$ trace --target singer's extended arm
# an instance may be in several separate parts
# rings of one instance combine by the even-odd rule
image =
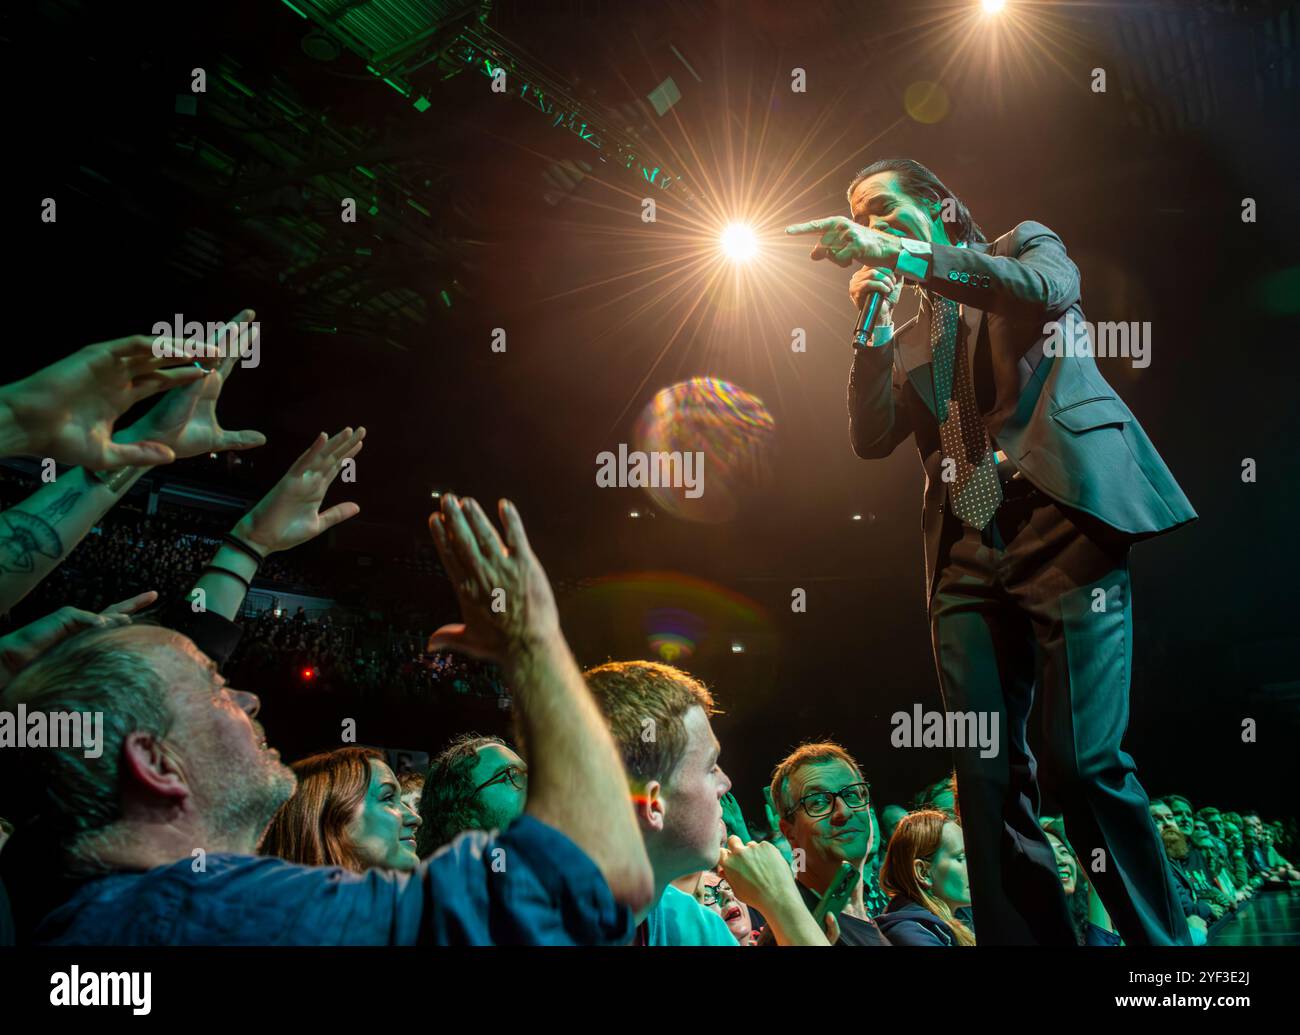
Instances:
[[[1078,269],[1068,256],[1064,244],[1055,233],[1041,223],[1025,220],[1012,229],[1008,255],[993,255],[973,248],[934,244],[927,274],[918,282],[927,290],[983,311],[1039,324],[1057,318],[1080,297],[1080,279]],[[1025,338],[1026,348],[1036,339]]]
[[[828,259],[845,268],[857,264],[898,269],[924,289],[986,312],[1036,325],[1058,318],[1079,298],[1079,270],[1069,258],[1060,237],[1041,223],[1025,221],[1015,226],[998,250],[1007,254],[992,254],[977,248],[917,241],[863,226],[845,217],[835,216],[786,227],[786,234],[822,234],[810,257],[815,260]],[[1034,344],[1034,338],[1024,338],[1025,350]],[[898,264],[903,253],[909,253],[903,265]]]
[[[913,432],[913,414],[915,407],[922,405],[895,362],[895,338],[880,347],[855,349],[848,387],[848,399],[851,444],[857,456],[866,459],[877,459],[886,457]]]

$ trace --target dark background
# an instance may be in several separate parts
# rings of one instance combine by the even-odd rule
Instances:
[[[538,553],[559,585],[566,630],[582,664],[653,655],[646,638],[657,608],[687,611],[697,649],[683,665],[715,689],[723,763],[750,813],[773,763],[802,738],[834,736],[858,756],[881,802],[904,800],[948,768],[941,752],[890,748],[888,716],[896,709],[941,708],[928,641],[919,528],[921,471],[909,442],[885,462],[862,463],[848,446],[845,398],[851,319],[846,270],[803,262],[798,281],[717,332],[709,301],[680,321],[663,316],[682,296],[653,301],[675,237],[703,212],[724,212],[738,170],[757,192],[776,183],[764,236],[795,220],[845,212],[844,190],[856,169],[881,156],[911,156],[929,165],[964,199],[991,240],[1026,218],[1052,226],[1080,267],[1088,318],[1152,323],[1152,365],[1102,359],[1100,368],[1139,417],[1202,517],[1193,525],[1134,550],[1136,649],[1129,744],[1149,793],[1183,792],[1195,802],[1291,813],[1300,699],[1300,641],[1294,624],[1297,330],[1296,3],[1014,4],[995,58],[967,3],[520,3],[378,2],[318,8],[388,17],[399,34],[469,19],[492,30],[506,57],[539,69],[618,131],[634,134],[692,189],[697,205],[598,158],[595,148],[516,97],[493,94],[482,71],[411,59],[408,79],[431,103],[422,113],[346,49],[322,61],[318,26],[277,0],[183,4],[45,3],[3,32],[11,241],[5,279],[9,318],[0,374],[13,380],[86,343],[149,330],[178,311],[206,322],[254,305],[264,330],[261,367],[237,372],[220,406],[226,427],[258,427],[271,439],[240,476],[261,492],[321,429],[362,423],[370,430],[355,484],[332,491],[363,506],[328,546],[339,559],[421,545],[432,488],[518,501]],[[730,522],[712,526],[655,514],[639,489],[596,489],[594,456],[631,439],[635,416],[664,385],[707,374],[760,396],[775,419],[771,482]],[[467,725],[504,729],[504,712],[466,708],[360,712],[362,740],[430,750]],[[343,704],[251,686],[268,700],[262,718],[288,758],[334,743]],[[904,92],[916,80],[939,81],[950,100],[945,118],[925,125],[905,113]],[[668,75],[683,98],[662,118],[644,99]],[[452,598],[428,575],[430,609],[453,621]],[[340,223],[338,197],[366,198],[356,224]],[[34,212],[41,197],[58,199],[58,223],[42,224]],[[192,460],[176,473],[222,481],[206,460]],[[774,253],[798,258],[812,242],[770,241]],[[641,197],[657,198],[659,225],[640,223]],[[808,613],[790,613],[791,588],[808,590]],[[1258,720],[1258,744],[1240,743],[1242,718]],[[790,352],[793,326],[808,329],[807,353]],[[190,92],[193,68],[208,70],[208,94]],[[790,92],[791,68],[806,69],[808,92]],[[490,351],[492,328],[508,330],[507,353]],[[1258,222],[1241,222],[1242,198],[1257,200]],[[1107,69],[1106,93],[1088,88],[1095,67]],[[1258,482],[1242,483],[1244,457],[1258,462]],[[585,163],[590,175],[564,178],[564,163]]]

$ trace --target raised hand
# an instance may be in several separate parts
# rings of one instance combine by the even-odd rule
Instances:
[[[451,649],[502,663],[514,653],[559,637],[559,618],[551,586],[527,539],[518,511],[509,500],[499,500],[498,513],[505,532],[504,543],[476,500],[443,495],[440,510],[430,516],[429,525],[436,546],[460,603],[462,622],[443,626],[430,636],[428,652]]]
[[[139,335],[88,346],[28,377],[0,389],[0,437],[6,454],[29,455],[96,470],[127,466],[147,466],[174,461],[175,451],[166,443],[146,433],[118,443],[113,439],[113,423],[138,401],[158,392],[190,386],[209,375],[206,369],[194,363],[178,366],[175,356],[156,355],[153,338]]]
[[[775,845],[789,865],[793,865],[793,852],[788,840],[781,831],[779,819],[774,806],[770,785],[763,788],[765,816],[771,834],[769,839],[771,843]]]
[[[741,809],[735,797],[730,791],[721,797],[722,816],[728,834],[739,837],[742,842],[750,842],[751,838]]]
[[[149,441],[160,442],[171,450],[177,459],[208,453],[248,449],[263,445],[267,439],[262,433],[250,430],[228,431],[221,427],[216,414],[216,404],[240,357],[237,349],[230,346],[245,332],[255,339],[261,331],[255,326],[243,333],[239,326],[254,319],[254,311],[246,308],[224,327],[223,339],[230,354],[223,358],[215,354],[206,360],[210,367],[207,376],[177,391],[169,392],[135,424],[117,436],[119,442]],[[215,353],[217,342],[208,342],[209,352]]]
[[[901,247],[896,236],[865,227],[844,216],[834,216],[786,227],[785,233],[789,235],[820,234],[820,239],[809,254],[812,260],[828,259],[844,268],[854,265],[893,266]]]
[[[331,484],[343,468],[344,461],[353,458],[361,451],[366,431],[363,426],[354,430],[349,427],[329,438],[322,431],[312,444],[295,462],[281,479],[236,525],[233,534],[265,554],[287,550],[313,539],[330,528],[358,514],[361,508],[354,502],[340,503],[322,512],[319,509]]]

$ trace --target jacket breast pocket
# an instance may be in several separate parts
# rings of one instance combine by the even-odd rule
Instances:
[[[1132,421],[1132,415],[1125,405],[1115,396],[1106,396],[1081,400],[1051,412],[1052,419],[1071,432],[1079,433],[1106,426],[1121,426]]]

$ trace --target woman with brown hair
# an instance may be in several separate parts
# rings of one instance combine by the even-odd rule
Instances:
[[[955,916],[957,909],[970,906],[971,898],[963,836],[960,821],[940,810],[927,809],[908,814],[900,820],[891,838],[880,873],[881,887],[892,897],[886,910],[876,917],[876,924],[892,945],[945,946],[974,946],[974,933]]]
[[[377,749],[350,747],[311,756],[291,765],[299,780],[293,796],[279,809],[263,837],[259,852],[302,864],[339,866],[357,872],[376,867],[411,871],[419,862],[414,840],[421,822],[417,813],[402,802],[400,783]]]

